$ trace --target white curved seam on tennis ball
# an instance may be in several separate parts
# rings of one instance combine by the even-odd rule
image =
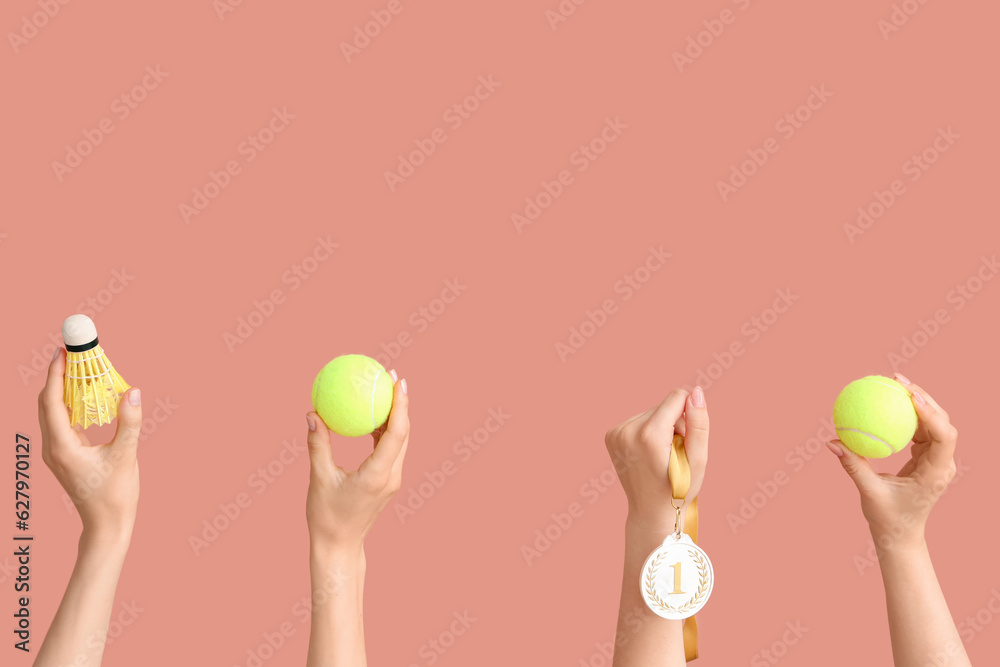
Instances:
[[[890,451],[890,453],[894,453],[897,451],[888,443],[882,439],[877,437],[872,434],[865,432],[861,430],[857,429],[843,427],[839,427],[835,430],[840,431],[847,431],[856,433],[864,435],[869,437],[876,441],[881,443],[887,447]]]
[[[891,388],[902,393],[909,399],[911,395],[907,391],[894,384],[889,384],[876,379],[871,381],[886,387]]]
[[[377,386],[378,379],[382,372],[382,370],[378,370],[375,377],[373,382],[373,386],[371,398],[371,418],[373,427],[373,431],[378,426],[375,422],[375,416],[374,412],[375,402],[375,397]]]

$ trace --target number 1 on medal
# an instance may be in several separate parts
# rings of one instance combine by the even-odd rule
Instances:
[[[684,593],[681,589],[681,562],[678,562],[670,566],[674,571],[674,589],[669,595],[684,594]]]

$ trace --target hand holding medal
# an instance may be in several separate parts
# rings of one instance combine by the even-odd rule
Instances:
[[[654,630],[655,623],[643,624],[652,632],[629,630],[631,615],[639,612],[677,621],[687,619],[683,624],[683,651],[688,661],[697,658],[697,626],[692,616],[706,603],[712,591],[713,575],[711,560],[697,545],[697,497],[703,481],[708,457],[709,420],[703,391],[697,386],[692,393],[676,388],[661,404],[608,430],[605,441],[628,500],[625,576],[619,618],[619,637],[616,641],[616,664],[621,651],[625,664],[637,664],[664,649],[662,630]],[[680,651],[681,635],[678,631],[675,643]]]
[[[640,584],[644,601],[653,612],[664,618],[680,620],[690,618],[705,605],[711,593],[714,582],[714,574],[711,562],[704,550],[694,544],[697,537],[697,499],[693,498],[687,505],[687,512],[682,521],[682,512],[690,485],[691,473],[686,454],[684,436],[675,434],[671,446],[671,455],[668,470],[673,496],[671,504],[675,511],[675,528],[659,547],[650,554],[644,565]]]

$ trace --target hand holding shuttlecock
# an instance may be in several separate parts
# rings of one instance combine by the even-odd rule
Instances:
[[[70,425],[80,425],[84,428],[94,425],[109,424],[117,415],[119,400],[130,387],[115,369],[99,344],[95,323],[84,314],[74,314],[65,320],[62,329],[62,333],[67,353],[64,386],[64,402],[71,412]]]

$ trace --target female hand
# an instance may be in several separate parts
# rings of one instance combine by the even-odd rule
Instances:
[[[316,412],[307,413],[308,434],[307,439],[310,458],[310,481],[307,496],[306,512],[311,541],[315,547],[361,549],[363,542],[379,513],[401,486],[401,473],[409,436],[408,399],[405,379],[397,382],[396,371],[391,371],[394,383],[393,404],[386,424],[372,434],[375,441],[374,451],[361,465],[357,471],[344,470],[335,463],[332,455],[330,431]]]
[[[605,435],[605,443],[628,499],[629,514],[628,521],[635,527],[664,535],[674,528],[675,512],[671,505],[672,492],[668,477],[668,465],[671,453],[671,443],[675,433],[685,437],[685,448],[691,472],[691,483],[686,498],[688,502],[697,496],[703,483],[708,457],[709,418],[703,390],[697,386],[692,393],[679,389],[673,390],[660,405],[633,417],[610,429]]]
[[[139,389],[133,387],[121,397],[115,435],[109,444],[91,445],[82,428],[70,426],[69,412],[63,400],[64,387],[65,353],[60,347],[49,367],[46,383],[38,397],[39,422],[42,435],[42,458],[78,509],[85,533],[108,531],[116,535],[130,533],[135,519],[139,494],[139,476],[137,449],[142,420]]]
[[[56,614],[49,627],[34,664],[38,667],[61,665],[99,665],[103,654],[116,589],[130,541],[136,515],[139,492],[137,449],[142,419],[139,388],[131,388],[120,399],[115,436],[109,444],[91,445],[81,427],[70,427],[70,414],[63,401],[65,361],[64,348],[59,348],[49,367],[46,383],[38,398],[43,459],[76,506],[83,524],[75,566]]]
[[[837,439],[828,444],[854,482],[860,492],[863,514],[868,522],[876,546],[881,550],[918,548],[924,544],[924,528],[932,507],[957,474],[953,456],[957,441],[957,431],[951,423],[948,415],[928,393],[898,373],[895,377],[909,390],[919,421],[910,452],[912,456],[895,475],[888,473],[876,473],[867,459],[850,451]]]

